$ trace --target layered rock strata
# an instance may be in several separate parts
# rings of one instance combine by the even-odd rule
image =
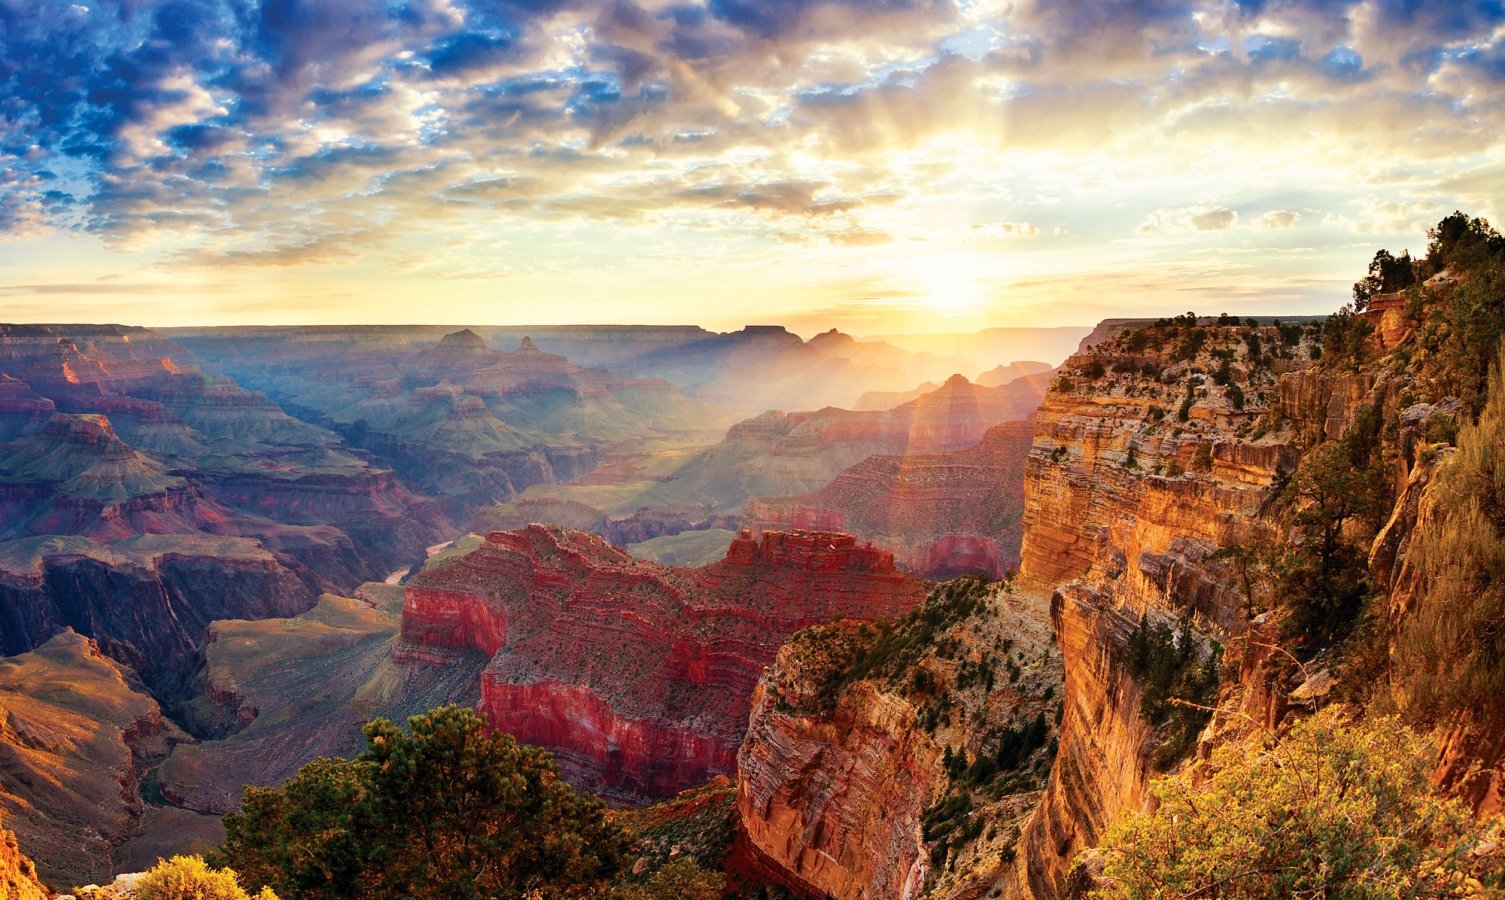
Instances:
[[[861,546],[850,535],[796,532],[737,537],[722,561],[699,569],[676,569],[636,560],[591,534],[532,525],[520,531],[491,533],[481,547],[432,567],[409,582],[403,616],[402,639],[413,648],[472,649],[493,657],[482,678],[480,709],[492,724],[523,741],[551,748],[570,780],[625,800],[663,796],[734,770],[734,757],[746,727],[750,694],[760,672],[789,633],[834,616],[867,619],[895,616],[913,606],[923,594],[923,584],[898,572],[889,553]]]

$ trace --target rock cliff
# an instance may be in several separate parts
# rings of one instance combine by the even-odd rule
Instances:
[[[720,562],[697,569],[673,569],[634,559],[591,534],[535,525],[520,531],[491,533],[481,547],[427,569],[408,584],[402,624],[402,639],[413,648],[471,649],[493,657],[481,681],[480,709],[497,728],[554,751],[567,778],[621,800],[665,796],[718,774],[730,774],[746,724],[752,686],[783,640],[798,629],[836,616],[868,619],[894,616],[916,604],[924,585],[896,571],[891,554],[862,546],[848,535],[797,532],[738,537]]]
[[[1296,467],[1303,435],[1288,410],[1310,360],[1313,336],[1304,330],[1183,319],[1133,330],[1127,324],[1107,330],[1091,350],[1070,359],[1040,408],[1026,475],[1021,581],[1055,593],[1051,609],[1067,671],[1059,757],[1043,800],[1024,837],[1027,887],[1038,897],[1059,894],[1074,856],[1100,840],[1107,826],[1126,810],[1140,808],[1159,739],[1141,712],[1141,685],[1124,660],[1131,637],[1142,618],[1166,627],[1185,617],[1199,636],[1222,641],[1244,629],[1242,606],[1227,564],[1213,555],[1250,537],[1263,509]],[[1327,406],[1333,395],[1330,385],[1311,381],[1308,402]],[[1333,406],[1339,419],[1348,408],[1340,401]]]
[[[938,586],[919,611],[876,627],[850,621],[815,627],[794,636],[756,686],[749,730],[738,756],[739,851],[763,874],[809,896],[914,898],[926,891],[941,897],[977,896],[1008,878],[1021,825],[1031,810],[1050,763],[1061,673],[1041,597],[1020,595],[1007,585],[967,579]]]

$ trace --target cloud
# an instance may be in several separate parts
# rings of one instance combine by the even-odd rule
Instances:
[[[1238,221],[1238,213],[1233,209],[1222,207],[1193,215],[1186,221],[1198,231],[1215,231],[1228,229]]]
[[[1018,241],[1048,230],[1190,234],[1237,230],[1243,235],[1320,223],[1324,212],[1388,229],[1455,195],[1490,201],[1496,174],[1480,162],[1502,139],[1502,13],[1496,2],[1397,3],[1386,0],[1154,0],[1145,3],[858,0],[156,0],[88,6],[64,0],[0,0],[0,232],[12,238],[87,231],[118,247],[169,246],[164,263],[278,267],[335,263],[463,226],[492,233],[601,224],[662,234],[723,229],[771,242],[796,234],[807,244],[855,254],[884,240]],[[1308,203],[1287,189],[1321,164],[1357,185],[1330,208],[1305,214],[1278,209],[1241,222],[1238,211]],[[1042,198],[1095,194],[1121,203],[1098,222]],[[1185,171],[1236,171],[1249,195],[1225,195],[1211,174],[1194,190]],[[917,215],[942,198],[967,212],[936,222]],[[1426,163],[1427,173],[1378,171],[1383,159]],[[1393,185],[1406,209],[1389,211],[1370,196]]]
[[[1299,212],[1287,210],[1277,210],[1263,214],[1255,222],[1256,227],[1263,229],[1288,229],[1294,227],[1302,218]]]

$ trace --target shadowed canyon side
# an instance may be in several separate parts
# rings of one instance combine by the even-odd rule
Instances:
[[[496,728],[554,751],[567,778],[627,801],[666,795],[734,770],[734,757],[745,731],[752,686],[786,637],[803,627],[835,617],[862,619],[891,618],[916,605],[924,585],[896,571],[890,554],[861,546],[849,535],[806,532],[775,533],[735,539],[722,561],[697,569],[667,568],[632,558],[591,534],[533,525],[520,531],[491,533],[481,547],[431,567],[408,583],[401,634],[413,660],[426,661],[424,650],[471,649],[493,657],[481,680],[480,710]]]
[[[0,808],[6,828],[13,829],[27,853],[35,860],[40,877],[57,886],[103,879],[114,870],[115,853],[135,836],[145,806],[139,791],[149,768],[186,735],[164,717],[158,704],[134,685],[135,675],[101,653],[93,641],[66,630],[31,652],[0,660],[0,705],[6,717],[0,735],[5,761],[5,778],[0,790]]]

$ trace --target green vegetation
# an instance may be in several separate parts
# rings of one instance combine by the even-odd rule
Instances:
[[[720,873],[707,870],[686,859],[679,859],[658,868],[644,883],[624,885],[616,889],[611,896],[618,900],[720,900],[726,890],[726,878]]]
[[[1365,310],[1373,296],[1401,291],[1417,282],[1416,267],[1408,251],[1395,258],[1388,250],[1380,249],[1370,263],[1367,275],[1353,286],[1353,307],[1359,311]]]
[[[1436,475],[1435,516],[1419,522],[1408,558],[1415,562],[1421,592],[1397,632],[1393,677],[1406,686],[1405,714],[1414,721],[1429,725],[1466,716],[1477,724],[1496,729],[1505,725],[1505,635],[1505,374],[1501,355],[1493,367],[1488,400],[1477,423],[1463,425],[1458,436],[1458,450]]]
[[[226,840],[218,856],[251,884],[301,898],[396,897],[425,898],[520,898],[535,890],[554,896],[582,895],[616,873],[627,851],[627,837],[606,819],[604,806],[594,797],[579,795],[561,780],[547,751],[518,745],[510,736],[490,733],[481,719],[469,710],[450,705],[410,719],[408,732],[381,718],[364,728],[368,748],[352,760],[322,758],[307,765],[281,789],[247,788],[241,810],[225,818]]]
[[[1301,505],[1292,520],[1300,540],[1276,567],[1276,594],[1289,610],[1287,632],[1313,651],[1346,637],[1358,620],[1371,593],[1367,561],[1368,547],[1393,503],[1392,489],[1381,450],[1381,416],[1370,406],[1358,412],[1354,422],[1340,440],[1323,443],[1305,457],[1292,480]]]
[[[1187,618],[1174,630],[1163,624],[1151,625],[1147,616],[1142,616],[1127,645],[1124,664],[1141,686],[1140,715],[1156,728],[1161,739],[1151,759],[1158,768],[1164,769],[1184,756],[1210,717],[1207,709],[1216,699],[1220,677],[1221,648],[1215,645],[1202,655]]]
[[[864,679],[882,679],[893,685],[906,676],[920,694],[933,693],[935,688],[924,671],[913,667],[931,649],[944,656],[945,647],[938,645],[938,638],[951,627],[985,611],[991,583],[985,578],[971,576],[956,579],[936,586],[921,605],[900,619],[862,626],[863,641],[844,648],[845,659],[832,666],[820,690],[820,709],[830,711],[844,690],[851,684]],[[933,727],[944,712],[945,697],[941,696],[922,712],[922,725],[927,714]],[[795,639],[815,637],[806,631]]]
[[[136,887],[135,897],[139,900],[278,900],[278,895],[269,888],[263,887],[254,897],[240,885],[235,872],[230,869],[215,869],[208,866],[201,856],[175,856],[168,860],[162,861],[146,872]]]
[[[1273,898],[1298,896],[1346,898],[1472,896],[1503,883],[1505,853],[1491,835],[1496,823],[1475,821],[1461,804],[1435,796],[1427,779],[1432,764],[1426,741],[1393,719],[1377,718],[1350,724],[1331,708],[1294,726],[1286,736],[1254,750],[1234,742],[1217,749],[1208,763],[1193,766],[1150,786],[1158,805],[1154,812],[1130,815],[1111,828],[1103,845],[1106,865],[1095,897],[1104,900],[1161,897]]]

